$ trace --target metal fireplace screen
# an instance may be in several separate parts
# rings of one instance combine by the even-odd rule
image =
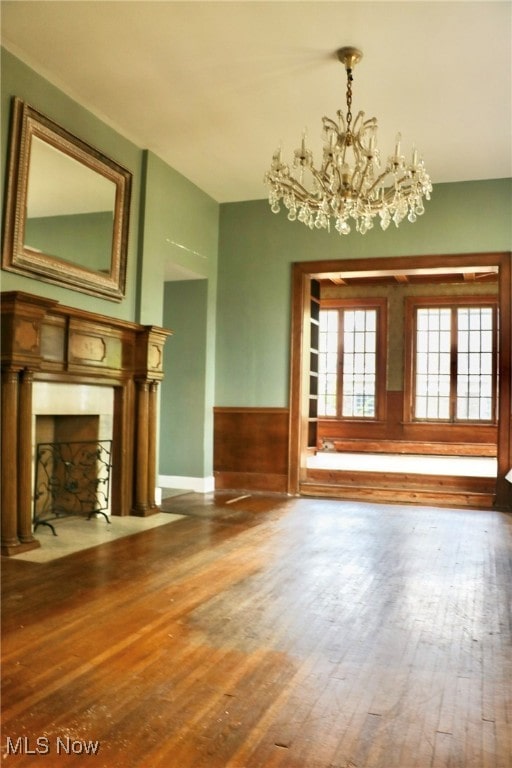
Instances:
[[[112,440],[94,441],[40,443],[36,447],[36,461],[33,523],[35,531],[39,525],[48,525],[56,536],[55,528],[50,521],[65,517],[78,515],[85,516],[89,519],[94,515],[101,514],[110,522],[108,514],[110,486]]]

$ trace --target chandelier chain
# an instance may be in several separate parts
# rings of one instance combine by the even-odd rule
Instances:
[[[353,77],[351,68],[347,68],[347,88],[346,92],[347,114],[347,133],[350,134],[351,130],[350,130],[352,118],[351,106],[352,104],[352,85]]]

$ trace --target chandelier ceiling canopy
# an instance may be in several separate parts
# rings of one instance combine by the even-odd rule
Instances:
[[[392,221],[397,227],[405,217],[411,222],[424,213],[423,196],[429,201],[432,188],[431,180],[415,147],[409,162],[401,152],[401,135],[397,135],[394,151],[382,162],[377,144],[377,121],[375,117],[365,120],[365,113],[360,111],[352,123],[352,94],[353,68],[362,58],[361,51],[353,47],[344,47],[337,52],[338,58],[345,66],[347,79],[346,102],[346,114],[341,109],[337,111],[337,121],[327,117],[322,118],[324,142],[322,162],[319,168],[314,167],[312,151],[306,147],[306,135],[303,134],[301,145],[295,152],[291,167],[283,162],[281,147],[274,153],[271,166],[263,179],[269,188],[269,202],[274,213],[280,212],[280,200],[288,211],[288,219],[301,221],[310,228],[330,229],[332,218],[336,230],[341,234],[350,234],[352,222],[359,233],[364,234],[374,226],[373,219],[378,215],[384,231]]]

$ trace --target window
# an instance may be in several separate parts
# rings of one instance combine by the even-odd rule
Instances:
[[[381,357],[379,351],[383,338],[385,300],[378,299],[370,305],[338,300],[325,300],[321,305],[319,323],[318,417],[359,419],[376,419],[381,409],[380,387],[384,379],[379,361]]]
[[[497,382],[497,309],[496,300],[462,299],[458,303],[453,298],[440,304],[438,300],[409,300],[412,307],[414,348],[411,356],[412,400],[411,417],[417,420],[457,422],[479,421],[496,422]]]

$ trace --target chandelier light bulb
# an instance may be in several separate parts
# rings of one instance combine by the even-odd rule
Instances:
[[[353,66],[361,60],[363,54],[354,47],[344,47],[336,53],[345,66],[347,77],[346,114],[341,110],[337,110],[337,121],[327,117],[322,118],[324,141],[322,166],[314,167],[312,151],[307,148],[307,136],[304,130],[300,147],[295,150],[292,168],[283,162],[281,147],[274,153],[271,166],[263,179],[269,188],[269,201],[272,212],[279,213],[281,202],[288,211],[288,219],[300,221],[310,228],[330,229],[332,219],[339,234],[350,234],[352,222],[359,233],[364,234],[373,227],[373,219],[379,216],[381,228],[385,231],[392,221],[397,227],[405,217],[412,223],[424,212],[423,197],[429,200],[432,189],[432,183],[417,149],[413,147],[411,164],[407,164],[401,152],[401,135],[397,134],[394,151],[382,164],[377,143],[377,118],[365,119],[365,112],[359,111],[352,125],[352,98]]]

